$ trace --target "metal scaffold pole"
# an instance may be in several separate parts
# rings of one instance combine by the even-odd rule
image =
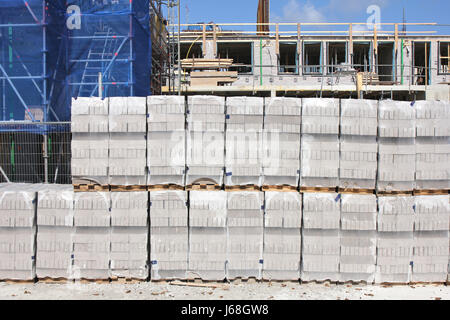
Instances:
[[[177,4],[178,6],[178,39],[177,43],[178,47],[178,88],[178,95],[181,95],[181,54],[180,41],[181,33],[180,14],[180,8],[181,0],[178,0]]]

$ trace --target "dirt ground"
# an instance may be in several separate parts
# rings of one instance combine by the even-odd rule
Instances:
[[[148,282],[132,284],[108,283],[104,284],[88,283],[50,284],[44,283],[26,284],[2,283],[0,285],[0,299],[14,300],[31,299],[57,300],[64,299],[72,300],[97,299],[106,300],[111,299],[128,300],[126,299],[151,300],[205,300],[209,299],[238,300],[264,300],[269,299],[282,300],[286,299],[305,300],[370,300],[374,299],[403,300],[417,299],[426,300],[450,300],[450,286],[430,284],[384,286],[380,285],[319,284],[311,283],[306,284],[288,283],[245,283],[217,284],[218,288],[181,286],[168,283],[154,283]]]

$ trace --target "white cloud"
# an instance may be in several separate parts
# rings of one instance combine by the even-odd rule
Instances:
[[[275,22],[322,22],[326,21],[325,15],[311,3],[308,1],[305,3],[301,3],[296,0],[290,0],[282,9],[282,16],[273,15],[272,20]]]

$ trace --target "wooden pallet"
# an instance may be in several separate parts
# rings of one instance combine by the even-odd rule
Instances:
[[[375,194],[375,190],[373,189],[367,189],[349,188],[338,188],[338,192],[340,193],[349,194]]]
[[[75,193],[76,192],[106,192],[110,190],[110,186],[109,185],[105,185],[87,184],[75,184],[73,185]]]
[[[255,185],[239,185],[237,186],[225,186],[225,190],[228,191],[260,191],[260,187]]]
[[[71,282],[73,282],[73,280],[65,278],[53,278],[48,277],[44,278],[40,278],[39,277],[38,282],[42,283],[51,284],[65,284]]]
[[[149,185],[147,186],[149,191],[157,191],[174,190],[184,190],[184,187],[182,186],[177,185],[173,184],[168,184],[166,185]]]
[[[442,190],[415,190],[413,191],[414,195],[448,195],[450,192],[450,190],[440,189]]]
[[[262,187],[262,191],[269,191],[286,192],[298,192],[298,188],[296,186],[284,185],[265,185],[263,186]]]
[[[111,185],[110,187],[112,192],[132,192],[147,191],[147,189],[148,189],[146,185],[130,185],[126,186],[116,185]]]
[[[337,192],[337,188],[335,187],[300,187],[300,192],[303,193],[307,192],[308,193],[335,193]]]
[[[201,190],[205,191],[205,190],[209,191],[220,190],[222,189],[220,185],[214,184],[191,184],[186,186],[186,190]]]
[[[375,193],[379,196],[408,196],[413,195],[413,191],[412,190],[410,191],[378,191]]]
[[[95,283],[98,284],[105,284],[110,283],[110,279],[92,279],[83,278],[74,281],[79,281],[83,284]]]
[[[146,282],[148,281],[145,279],[130,278],[120,277],[113,277],[109,279],[112,281],[110,282],[121,284],[135,284],[139,283]]]
[[[35,283],[35,280],[24,280],[8,279],[2,279],[4,280],[0,280],[0,282],[4,282],[8,284],[31,284]]]

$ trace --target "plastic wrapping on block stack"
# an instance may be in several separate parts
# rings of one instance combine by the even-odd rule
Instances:
[[[227,230],[228,234],[227,257],[227,279],[244,278],[251,278],[261,279],[262,275],[263,260],[263,243],[264,199],[264,193],[260,192],[245,191],[241,192],[227,192]]]
[[[72,185],[42,185],[42,187],[38,192],[37,219],[37,224],[38,228],[36,242],[37,251],[36,256],[36,274],[38,278],[51,278],[55,279],[60,278],[71,279],[73,274],[72,264],[73,244],[73,240],[75,231],[74,226],[74,193]]]
[[[241,185],[252,185],[261,186],[263,174],[262,165],[262,155],[263,151],[262,146],[264,114],[264,99],[257,97],[229,97],[226,101],[227,106],[226,111],[226,155],[225,159],[226,171],[226,176],[225,183],[228,186]]]
[[[148,115],[147,119],[148,125],[147,141],[148,151],[147,159],[148,173],[148,185],[169,184],[184,185],[185,181],[186,138],[185,123],[185,101],[183,96],[152,96],[147,98],[148,110]]]
[[[378,145],[377,142],[377,130],[378,122],[377,118],[378,102],[373,100],[353,100],[341,99],[341,113],[340,122],[341,126],[340,135],[340,159],[339,182],[339,187],[344,188],[353,188],[374,189],[376,184],[377,160]]]
[[[415,161],[416,155],[415,134],[416,128],[415,121],[416,113],[414,103],[386,100],[382,100],[379,104],[378,122],[379,128],[379,157],[377,187],[377,191],[412,191],[415,187]]]
[[[19,184],[0,184],[0,280],[31,280],[35,278],[35,239],[36,227],[35,223],[36,207],[37,185]]]
[[[108,99],[102,100],[98,98],[80,98],[76,99],[72,99],[72,140],[71,144],[72,154],[71,164],[72,176],[72,180],[74,184],[108,184],[109,131],[108,106]]]
[[[111,277],[118,277],[140,279],[148,279],[148,192],[142,192],[111,192],[111,242],[110,265]]]
[[[204,280],[222,280],[226,278],[227,244],[227,193],[223,191],[189,191],[189,259],[188,278],[200,278]]]
[[[111,239],[111,212],[110,214],[111,203],[110,192],[76,192],[74,200],[74,224],[75,228],[74,245],[74,252],[73,279],[87,278],[85,279],[107,279],[111,276],[109,270]]]
[[[109,98],[109,184],[114,185],[146,185],[146,151],[147,147],[146,134],[146,115],[147,109],[145,97],[113,97]]]
[[[441,189],[450,189],[450,103],[441,101],[419,101],[415,102],[416,114],[416,188],[420,190]]]
[[[188,127],[187,132],[187,155],[186,162],[187,166],[186,181],[186,185],[204,183],[222,185],[225,162],[225,98],[214,96],[189,96],[188,100],[187,123]]]
[[[450,212],[450,203],[449,195],[438,195],[434,196],[415,196],[414,246],[412,262],[412,282],[446,282],[448,273],[449,253],[449,234]]]
[[[303,215],[302,238],[302,256],[301,279],[305,281],[322,281],[326,280],[335,281],[339,281],[340,243],[340,196],[336,193],[303,193]]]
[[[301,99],[295,98],[283,98],[266,98],[265,103],[264,129],[263,136],[263,167],[264,179],[263,184],[268,185],[283,185],[298,186],[299,182],[300,164],[300,144],[301,122]]]
[[[377,244],[377,261],[375,279],[375,283],[408,283],[411,279],[411,265],[413,253],[414,210],[414,197],[410,196],[388,196],[388,197],[378,197],[378,221]]]
[[[151,207],[150,205],[150,230],[151,244],[150,248],[151,276],[151,280],[170,279],[186,279],[188,267],[188,253],[189,249],[188,222],[187,191],[152,191],[150,194]]]
[[[341,194],[341,220],[340,243],[340,282],[353,281],[364,281],[367,283],[373,283],[375,276],[377,228],[377,199],[375,195],[371,194],[367,195],[357,194]]]
[[[300,185],[304,187],[337,187],[339,175],[339,100],[335,99],[324,99],[306,98],[302,100],[302,125],[301,148],[301,170]]]
[[[298,280],[300,276],[301,246],[302,199],[302,195],[297,192],[274,192],[270,191],[265,193],[265,204],[263,260],[263,278],[269,280]]]

